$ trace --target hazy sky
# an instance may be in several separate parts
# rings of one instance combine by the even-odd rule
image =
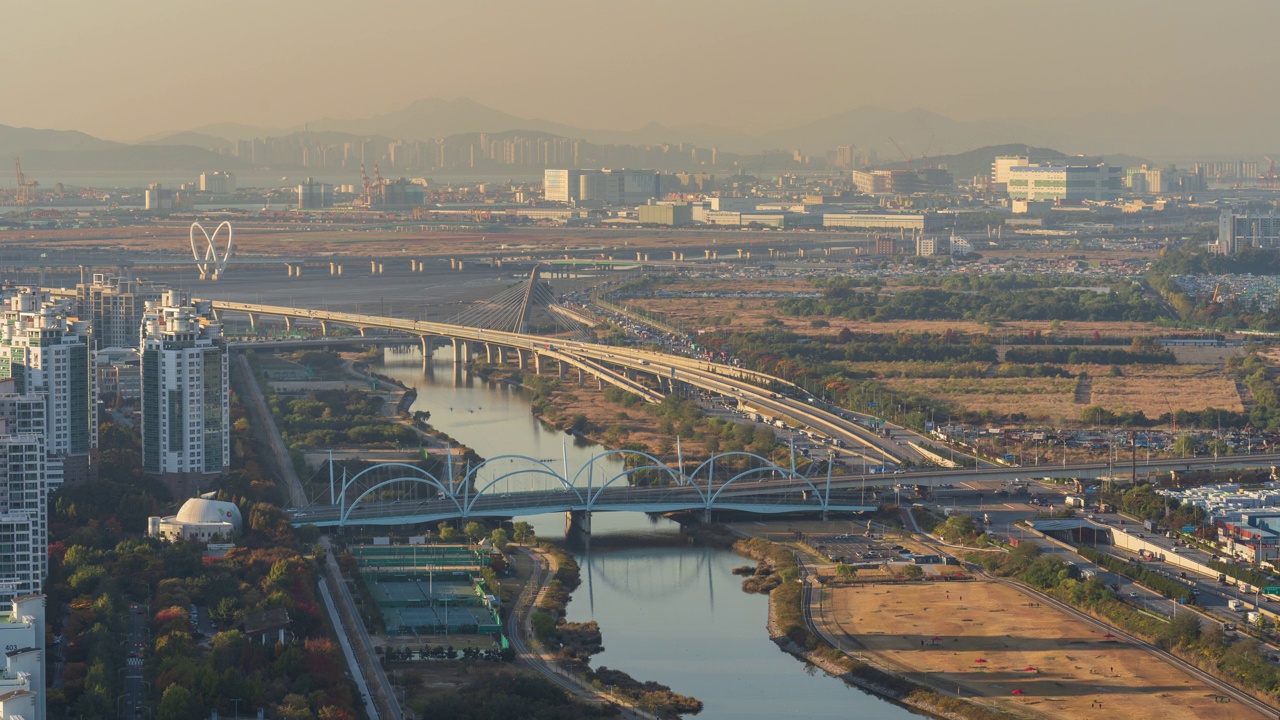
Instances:
[[[0,24],[7,28],[0,50],[0,124],[79,130],[124,141],[224,120],[264,126],[290,126],[322,117],[364,117],[396,110],[419,98],[466,96],[504,111],[591,127],[627,129],[655,120],[667,124],[709,123],[743,130],[782,126],[867,104],[899,109],[919,107],[963,119],[1088,114],[1120,102],[1133,113],[1177,109],[1206,117],[1235,112],[1278,113],[1276,31],[1280,26],[1279,0],[772,0],[675,1],[555,0],[505,2],[497,0],[41,0],[0,4]]]

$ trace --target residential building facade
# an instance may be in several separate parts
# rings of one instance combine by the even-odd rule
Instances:
[[[211,308],[205,302],[184,302],[175,291],[166,291],[161,300],[148,304],[144,315],[140,350],[143,453],[144,472],[159,476],[168,483],[177,498],[199,493],[208,481],[226,472],[230,458],[228,378],[228,351],[221,325],[213,321]]]

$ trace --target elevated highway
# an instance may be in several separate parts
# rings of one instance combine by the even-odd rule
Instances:
[[[331,323],[357,328],[362,334],[373,329],[416,336],[422,344],[424,356],[429,356],[434,342],[452,343],[454,362],[464,362],[481,352],[489,359],[503,362],[506,352],[514,352],[521,369],[530,364],[540,373],[544,359],[555,361],[562,376],[569,367],[636,394],[649,402],[659,402],[678,382],[735,399],[741,405],[751,406],[764,415],[791,420],[790,425],[809,428],[843,443],[848,451],[875,465],[899,464],[903,458],[918,463],[925,457],[908,445],[898,446],[850,420],[800,400],[777,393],[769,388],[795,385],[764,373],[645,349],[609,346],[449,324],[332,311],[214,300],[211,304],[217,313],[243,313],[255,326],[260,316],[282,317],[290,328],[297,322],[319,325],[325,333]],[[640,375],[652,376],[658,391],[638,381]]]

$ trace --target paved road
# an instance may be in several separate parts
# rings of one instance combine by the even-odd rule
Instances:
[[[348,658],[349,668],[353,676],[359,675],[361,666],[369,669],[370,688],[363,690],[366,704],[372,715],[380,716],[385,720],[401,720],[402,710],[395,698],[391,685],[375,655],[370,639],[343,580],[327,537],[320,539],[326,551],[326,571],[330,584],[337,587],[330,599],[337,605],[330,610],[335,632],[339,634],[341,641],[352,641],[351,650],[359,661],[358,665]],[[306,497],[300,482],[284,448],[280,434],[246,358],[241,354],[237,359],[249,390],[248,407],[272,448],[274,463],[287,495],[297,504],[305,503]],[[374,709],[373,703],[379,703],[381,712]]]
[[[136,719],[141,718],[146,709],[145,704],[145,695],[146,685],[144,680],[143,671],[147,647],[146,617],[144,607],[137,604],[130,604],[128,612],[127,631],[127,645],[128,649],[124,671],[123,696],[117,700],[122,704],[119,715],[124,718]]]
[[[588,702],[600,704],[605,702],[596,691],[586,689],[575,679],[558,672],[554,665],[543,658],[540,654],[530,650],[524,639],[532,633],[529,618],[538,598],[546,586],[546,568],[540,553],[527,551],[526,556],[531,560],[533,567],[530,578],[525,584],[508,619],[508,637],[519,658],[532,668],[569,693]],[[632,707],[621,705],[614,701],[607,702],[619,710],[621,717],[631,720],[657,720],[652,716]]]

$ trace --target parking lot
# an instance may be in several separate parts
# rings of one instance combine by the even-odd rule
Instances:
[[[804,538],[806,543],[823,554],[830,562],[842,562],[851,566],[863,568],[878,567],[890,562],[911,563],[916,555],[924,556],[934,554],[926,549],[908,540],[903,540],[874,533],[870,535],[853,533],[809,535]],[[932,564],[949,564],[944,556],[943,563]]]

